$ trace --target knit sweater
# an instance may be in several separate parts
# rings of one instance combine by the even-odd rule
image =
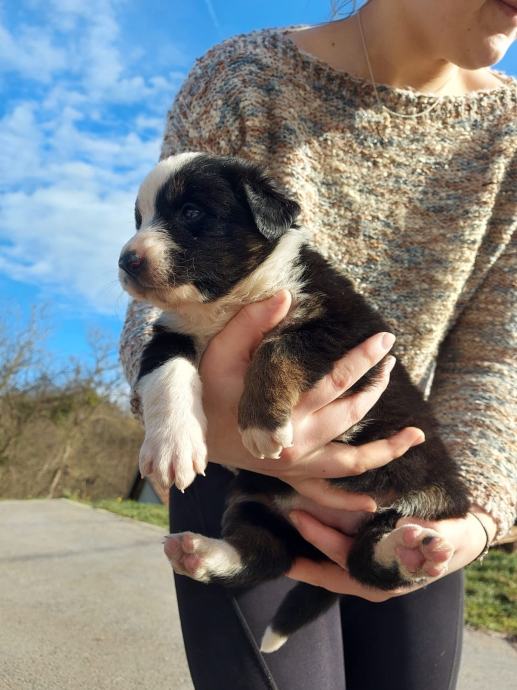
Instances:
[[[515,514],[517,480],[515,427],[517,379],[515,365],[515,243],[511,241],[517,222],[517,82],[501,75],[501,87],[457,97],[441,96],[435,107],[414,120],[396,117],[379,107],[371,83],[341,72],[297,49],[285,30],[265,30],[227,40],[198,60],[176,98],[168,117],[161,157],[188,150],[237,155],[262,164],[302,204],[302,222],[317,248],[346,273],[360,292],[379,310],[397,337],[394,353],[405,364],[415,384],[423,386],[435,372],[429,395],[440,424],[442,438],[459,465],[474,502],[486,509],[498,523],[498,537],[510,530]],[[149,306],[131,303],[121,341],[121,357],[129,382],[134,386],[140,356],[158,312]],[[378,85],[381,102],[403,115],[428,110],[437,97]]]

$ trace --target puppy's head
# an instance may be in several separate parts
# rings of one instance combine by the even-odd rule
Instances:
[[[298,204],[285,196],[259,168],[243,160],[196,153],[184,153],[162,160],[146,178],[140,188],[135,207],[136,233],[122,249],[119,261],[121,285],[134,297],[165,309],[183,302],[203,302],[216,300],[229,292],[235,284],[256,268],[274,249],[279,239],[294,226],[300,210]]]

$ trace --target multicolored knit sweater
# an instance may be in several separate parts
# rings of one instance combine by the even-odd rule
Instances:
[[[417,119],[397,118],[378,106],[372,84],[338,71],[298,50],[285,31],[268,30],[233,38],[212,49],[197,62],[169,112],[161,157],[188,150],[238,155],[263,164],[303,206],[303,221],[317,247],[351,278],[357,287],[383,315],[398,338],[393,352],[404,362],[415,382],[421,385],[435,371],[430,396],[441,425],[441,435],[460,465],[474,500],[497,520],[499,536],[512,526],[515,514],[517,477],[516,418],[515,302],[516,254],[512,236],[517,224],[517,82],[503,76],[500,88],[456,97],[443,96],[433,109]],[[128,380],[134,385],[141,351],[158,312],[148,306],[131,304],[124,329],[120,351]],[[380,98],[391,109],[405,115],[426,110],[436,97],[379,85]]]

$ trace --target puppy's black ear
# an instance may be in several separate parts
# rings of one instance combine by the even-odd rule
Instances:
[[[247,201],[258,229],[269,240],[277,239],[287,232],[294,225],[295,221],[301,210],[297,202],[287,197],[284,192],[279,189],[275,182],[259,170],[255,169],[248,169],[248,174],[244,175],[243,185]]]

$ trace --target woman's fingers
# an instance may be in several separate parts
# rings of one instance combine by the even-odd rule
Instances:
[[[303,396],[298,406],[300,415],[307,415],[326,406],[346,391],[382,359],[391,348],[395,340],[395,336],[390,333],[379,333],[369,338],[349,352],[334,365],[332,372],[325,377]]]
[[[341,567],[332,562],[317,562],[302,558],[298,558],[290,569],[286,574],[289,578],[305,582],[314,586],[321,587],[333,592],[340,594],[351,594],[354,592],[348,591],[351,587],[351,578]]]
[[[352,493],[335,486],[323,479],[316,479],[309,478],[289,481],[289,484],[301,495],[312,500],[321,506],[333,509],[351,511],[356,511],[375,512],[377,505],[373,498],[366,494]]]
[[[235,369],[236,364],[247,366],[253,352],[263,339],[264,335],[280,323],[288,313],[292,299],[288,290],[281,290],[271,298],[245,306],[230,320],[223,330],[212,339],[203,357],[213,359],[216,367],[223,367],[227,366]]]
[[[297,460],[296,455],[291,456],[292,451],[297,448],[285,450],[279,461],[270,461],[276,463],[276,476],[284,476],[323,478],[335,478],[359,475],[371,469],[378,468],[403,455],[408,449],[425,441],[425,436],[420,429],[413,427],[407,427],[390,438],[375,441],[358,446],[353,446],[337,442],[331,443],[307,456]],[[283,474],[277,471],[284,461],[284,455],[289,459]],[[269,473],[265,464],[265,474]]]
[[[337,530],[322,523],[311,515],[302,511],[293,510],[289,514],[289,518],[303,537],[315,546],[331,560],[338,564],[341,568],[346,569],[346,565],[349,552],[353,542],[353,538],[345,535]]]
[[[300,511],[292,511],[289,515],[291,520],[302,536],[330,559],[330,561],[317,562],[302,558],[297,559],[290,570],[286,573],[288,577],[341,594],[346,594],[360,597],[373,602],[381,602],[409,591],[400,589],[387,592],[364,586],[351,577],[346,569],[347,558],[353,543],[353,539],[332,528],[325,525],[307,513]]]
[[[406,453],[409,448],[420,444],[425,441],[425,435],[421,430],[415,427],[407,427],[390,438],[375,441],[359,446],[352,446],[344,444],[332,443],[327,457],[328,469],[332,470],[332,464],[336,463],[335,471],[338,472],[338,466],[341,465],[343,470],[343,460],[348,470],[348,475],[359,475],[369,470],[383,466]],[[335,476],[347,476],[342,473]]]
[[[377,402],[389,384],[390,374],[396,362],[395,357],[387,356],[381,375],[374,385],[363,391],[335,400],[319,410],[300,420],[300,424],[303,428],[303,441],[305,447],[297,446],[301,455],[307,453],[315,446],[323,446],[335,439],[362,420],[367,413]],[[292,419],[297,420],[297,412]]]
[[[302,558],[298,559],[287,573],[288,577],[306,582],[341,594],[345,593],[364,596],[364,587],[350,577],[346,569],[347,558],[354,539],[349,537],[330,527],[321,523],[310,515],[301,511],[291,511],[289,517],[302,536],[330,559],[330,562],[316,562]]]
[[[395,596],[399,596],[413,590],[400,590],[384,591],[364,586],[355,580],[344,570],[338,565],[330,561],[318,563],[304,558],[298,558],[286,574],[289,578],[327,589],[338,594],[357,596],[372,602],[383,602]]]

